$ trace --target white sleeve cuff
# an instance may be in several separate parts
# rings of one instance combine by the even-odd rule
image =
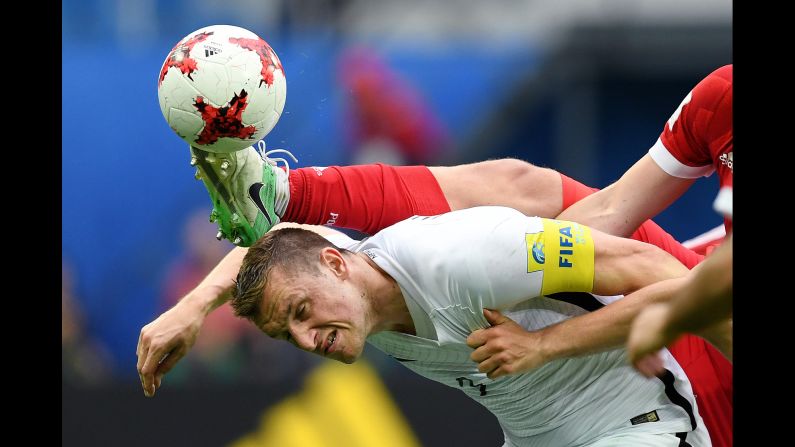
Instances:
[[[713,204],[714,209],[722,215],[732,220],[733,198],[732,187],[725,187],[721,188]]]
[[[650,156],[665,172],[672,176],[682,178],[692,178],[705,177],[711,175],[715,170],[713,166],[709,165],[694,167],[688,166],[677,160],[663,144],[659,138],[649,151]]]

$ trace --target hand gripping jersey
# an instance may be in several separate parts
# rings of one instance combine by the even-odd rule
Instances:
[[[578,291],[591,291],[593,284],[593,245],[588,228],[571,223],[526,216],[513,209],[500,207],[478,207],[430,217],[416,216],[396,224],[361,242],[329,237],[341,247],[364,253],[398,282],[416,327],[416,336],[388,331],[372,334],[367,341],[421,375],[460,390],[495,413],[504,432],[506,446],[584,446],[606,437],[648,433],[677,434],[692,446],[709,446],[709,439],[698,412],[687,377],[668,352],[663,353],[668,370],[663,378],[647,379],[633,371],[622,349],[576,358],[555,361],[531,372],[492,380],[477,370],[477,364],[469,358],[471,351],[465,340],[473,330],[490,327],[483,315],[483,308],[499,309],[527,330],[536,330],[595,309],[619,297],[601,297]]]
[[[732,86],[733,82],[732,65],[727,65],[714,71],[695,86],[682,102],[667,122],[659,138],[649,153],[658,165],[670,175],[682,178],[696,178],[702,176],[708,176],[717,171],[721,188],[733,186],[733,151]],[[727,218],[725,223],[727,234],[731,229],[731,219]]]

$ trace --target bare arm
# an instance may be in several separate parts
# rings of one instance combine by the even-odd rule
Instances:
[[[581,200],[560,213],[558,219],[574,221],[610,234],[628,237],[646,220],[652,218],[671,204],[689,188],[695,180],[673,177],[660,168],[650,155],[646,154],[627,171],[619,180],[607,187]]]
[[[643,374],[652,375],[658,371],[661,363],[650,358],[660,349],[671,343],[684,333],[689,332],[702,336],[713,344],[730,360],[732,359],[732,326],[730,318],[732,307],[733,284],[732,277],[732,235],[701,264],[690,272],[688,276],[678,281],[670,292],[671,298],[668,302],[647,308],[634,320],[627,346],[630,360]]]
[[[163,376],[173,368],[187,353],[194,344],[206,316],[229,300],[243,259],[249,249],[238,247],[230,251],[204,279],[200,284],[179,301],[176,305],[142,328],[140,334],[136,353],[138,357],[137,368],[145,394],[151,398],[160,386]],[[271,230],[289,227],[301,227],[325,236],[339,232],[327,227],[286,223],[280,223]]]
[[[205,278],[197,287],[177,303],[177,305],[188,306],[193,306],[205,316],[212,312],[230,299],[234,281],[243,259],[248,250],[247,248],[239,247],[234,247]]]
[[[592,235],[594,246],[594,278],[593,293],[606,296],[617,295],[627,295],[651,284],[668,279],[681,277],[687,275],[688,269],[672,255],[653,245],[630,239],[614,236],[592,229]]]
[[[559,324],[553,325],[538,331],[539,340],[544,358],[548,361],[556,359],[580,356],[616,348],[623,344],[627,338],[634,318],[645,308],[654,303],[663,301],[675,291],[682,278],[655,283],[608,305],[603,308],[585,315],[567,320]]]
[[[731,316],[733,289],[732,260],[732,235],[730,234],[722,245],[718,248],[688,275],[686,286],[679,289],[676,296],[670,301],[670,311],[667,325],[670,331],[679,334],[687,332],[696,332],[702,330]]]

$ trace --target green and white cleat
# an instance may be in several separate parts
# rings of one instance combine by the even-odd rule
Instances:
[[[213,204],[210,221],[218,224],[218,239],[226,238],[238,246],[249,247],[281,220],[289,201],[289,165],[284,158],[271,159],[267,156],[279,152],[287,153],[296,163],[297,159],[289,152],[281,149],[264,152],[265,144],[261,140],[258,144],[259,151],[252,146],[242,150],[230,153],[212,153],[191,146],[191,165],[197,168],[195,176],[203,182],[208,191]],[[287,171],[277,167],[276,161],[281,161],[286,165]]]

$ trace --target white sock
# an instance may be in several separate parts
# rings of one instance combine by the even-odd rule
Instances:
[[[273,168],[276,174],[276,192],[275,196],[274,209],[277,215],[281,218],[284,214],[290,198],[290,192],[289,177],[285,170],[275,165]]]

